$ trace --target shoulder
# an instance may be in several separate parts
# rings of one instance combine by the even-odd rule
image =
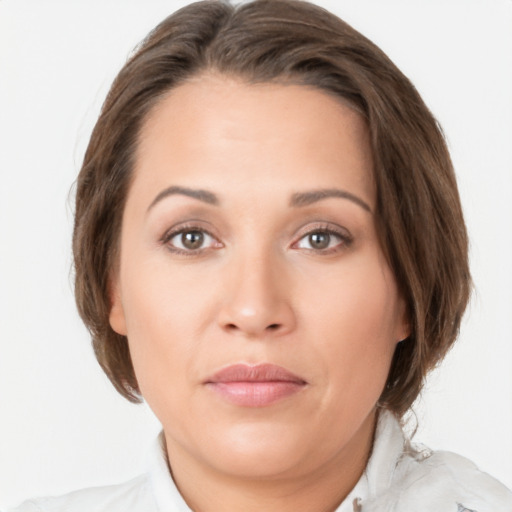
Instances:
[[[364,512],[408,512],[412,510],[416,512],[507,512],[512,512],[512,492],[500,482],[478,468],[473,462],[462,456],[446,451],[433,451],[422,445],[410,442],[404,435],[397,420],[389,415],[379,419],[380,424],[378,429],[375,448],[377,453],[372,454],[369,465],[370,494],[363,507]]]
[[[157,508],[146,475],[143,475],[121,484],[90,488],[76,491],[57,497],[50,497],[31,500],[23,503],[18,507],[6,512],[127,512],[151,512]]]
[[[464,457],[451,452],[442,451],[432,452],[427,449],[417,450],[415,446],[407,446],[407,450],[397,466],[393,481],[395,486],[401,497],[401,502],[404,506],[415,503],[416,510],[452,510],[456,512],[466,511],[489,512],[512,511],[512,494],[509,489],[488,474],[482,471],[471,461]]]
[[[84,489],[57,497],[44,498],[27,501],[16,508],[5,512],[149,512],[192,512],[181,496],[170,475],[165,452],[163,431],[154,441],[151,449],[147,455],[147,473],[121,484]]]

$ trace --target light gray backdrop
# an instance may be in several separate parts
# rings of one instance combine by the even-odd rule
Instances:
[[[93,124],[109,85],[133,46],[160,20],[186,2],[167,0],[82,0],[78,1],[0,0],[0,507],[14,504],[25,497],[61,493],[75,488],[121,481],[144,470],[144,452],[160,428],[145,406],[132,406],[118,396],[97,367],[86,333],[75,312],[69,273],[72,209],[68,196]],[[440,370],[433,375],[417,408],[420,428],[416,438],[434,447],[459,452],[476,461],[480,466],[512,487],[512,2],[508,0],[391,1],[373,0],[318,0],[379,44],[413,81],[444,127],[457,171],[472,244],[471,260],[476,289],[458,344]]]

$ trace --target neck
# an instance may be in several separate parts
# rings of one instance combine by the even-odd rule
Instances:
[[[334,512],[347,496],[359,480],[364,471],[371,451],[375,427],[376,415],[374,411],[365,421],[352,440],[340,452],[335,453],[321,464],[306,471],[301,468],[292,468],[285,474],[254,478],[242,477],[224,472],[198,461],[178,445],[168,443],[173,478],[180,492],[191,509],[195,512],[232,512],[236,511],[253,512],[264,510],[268,512]]]

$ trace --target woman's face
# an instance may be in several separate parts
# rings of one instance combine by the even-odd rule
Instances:
[[[203,467],[230,475],[269,477],[311,474],[333,464],[364,464],[371,442],[375,405],[383,389],[396,343],[408,335],[404,307],[393,275],[379,245],[374,214],[376,193],[372,175],[372,161],[366,125],[355,111],[329,95],[305,86],[270,84],[250,85],[238,80],[208,74],[173,89],[153,111],[141,131],[134,176],[123,216],[119,269],[112,281],[111,326],[127,338],[141,392],[163,425],[172,466]]]

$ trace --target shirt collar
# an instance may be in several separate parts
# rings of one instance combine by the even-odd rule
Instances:
[[[368,487],[369,497],[374,497],[384,492],[390,486],[395,470],[404,451],[405,439],[402,429],[398,420],[390,411],[384,410],[380,410],[375,436],[373,449],[365,471],[368,481]]]
[[[159,512],[192,512],[188,506],[179,492],[170,473],[167,462],[165,444],[165,439],[163,430],[155,441],[151,455],[149,473],[150,484],[157,506]]]
[[[398,420],[392,413],[382,409],[379,413],[372,451],[366,468],[358,482],[346,498],[335,511],[338,512],[360,512],[365,501],[379,495],[389,488],[396,468],[403,452],[405,440],[403,432]]]

